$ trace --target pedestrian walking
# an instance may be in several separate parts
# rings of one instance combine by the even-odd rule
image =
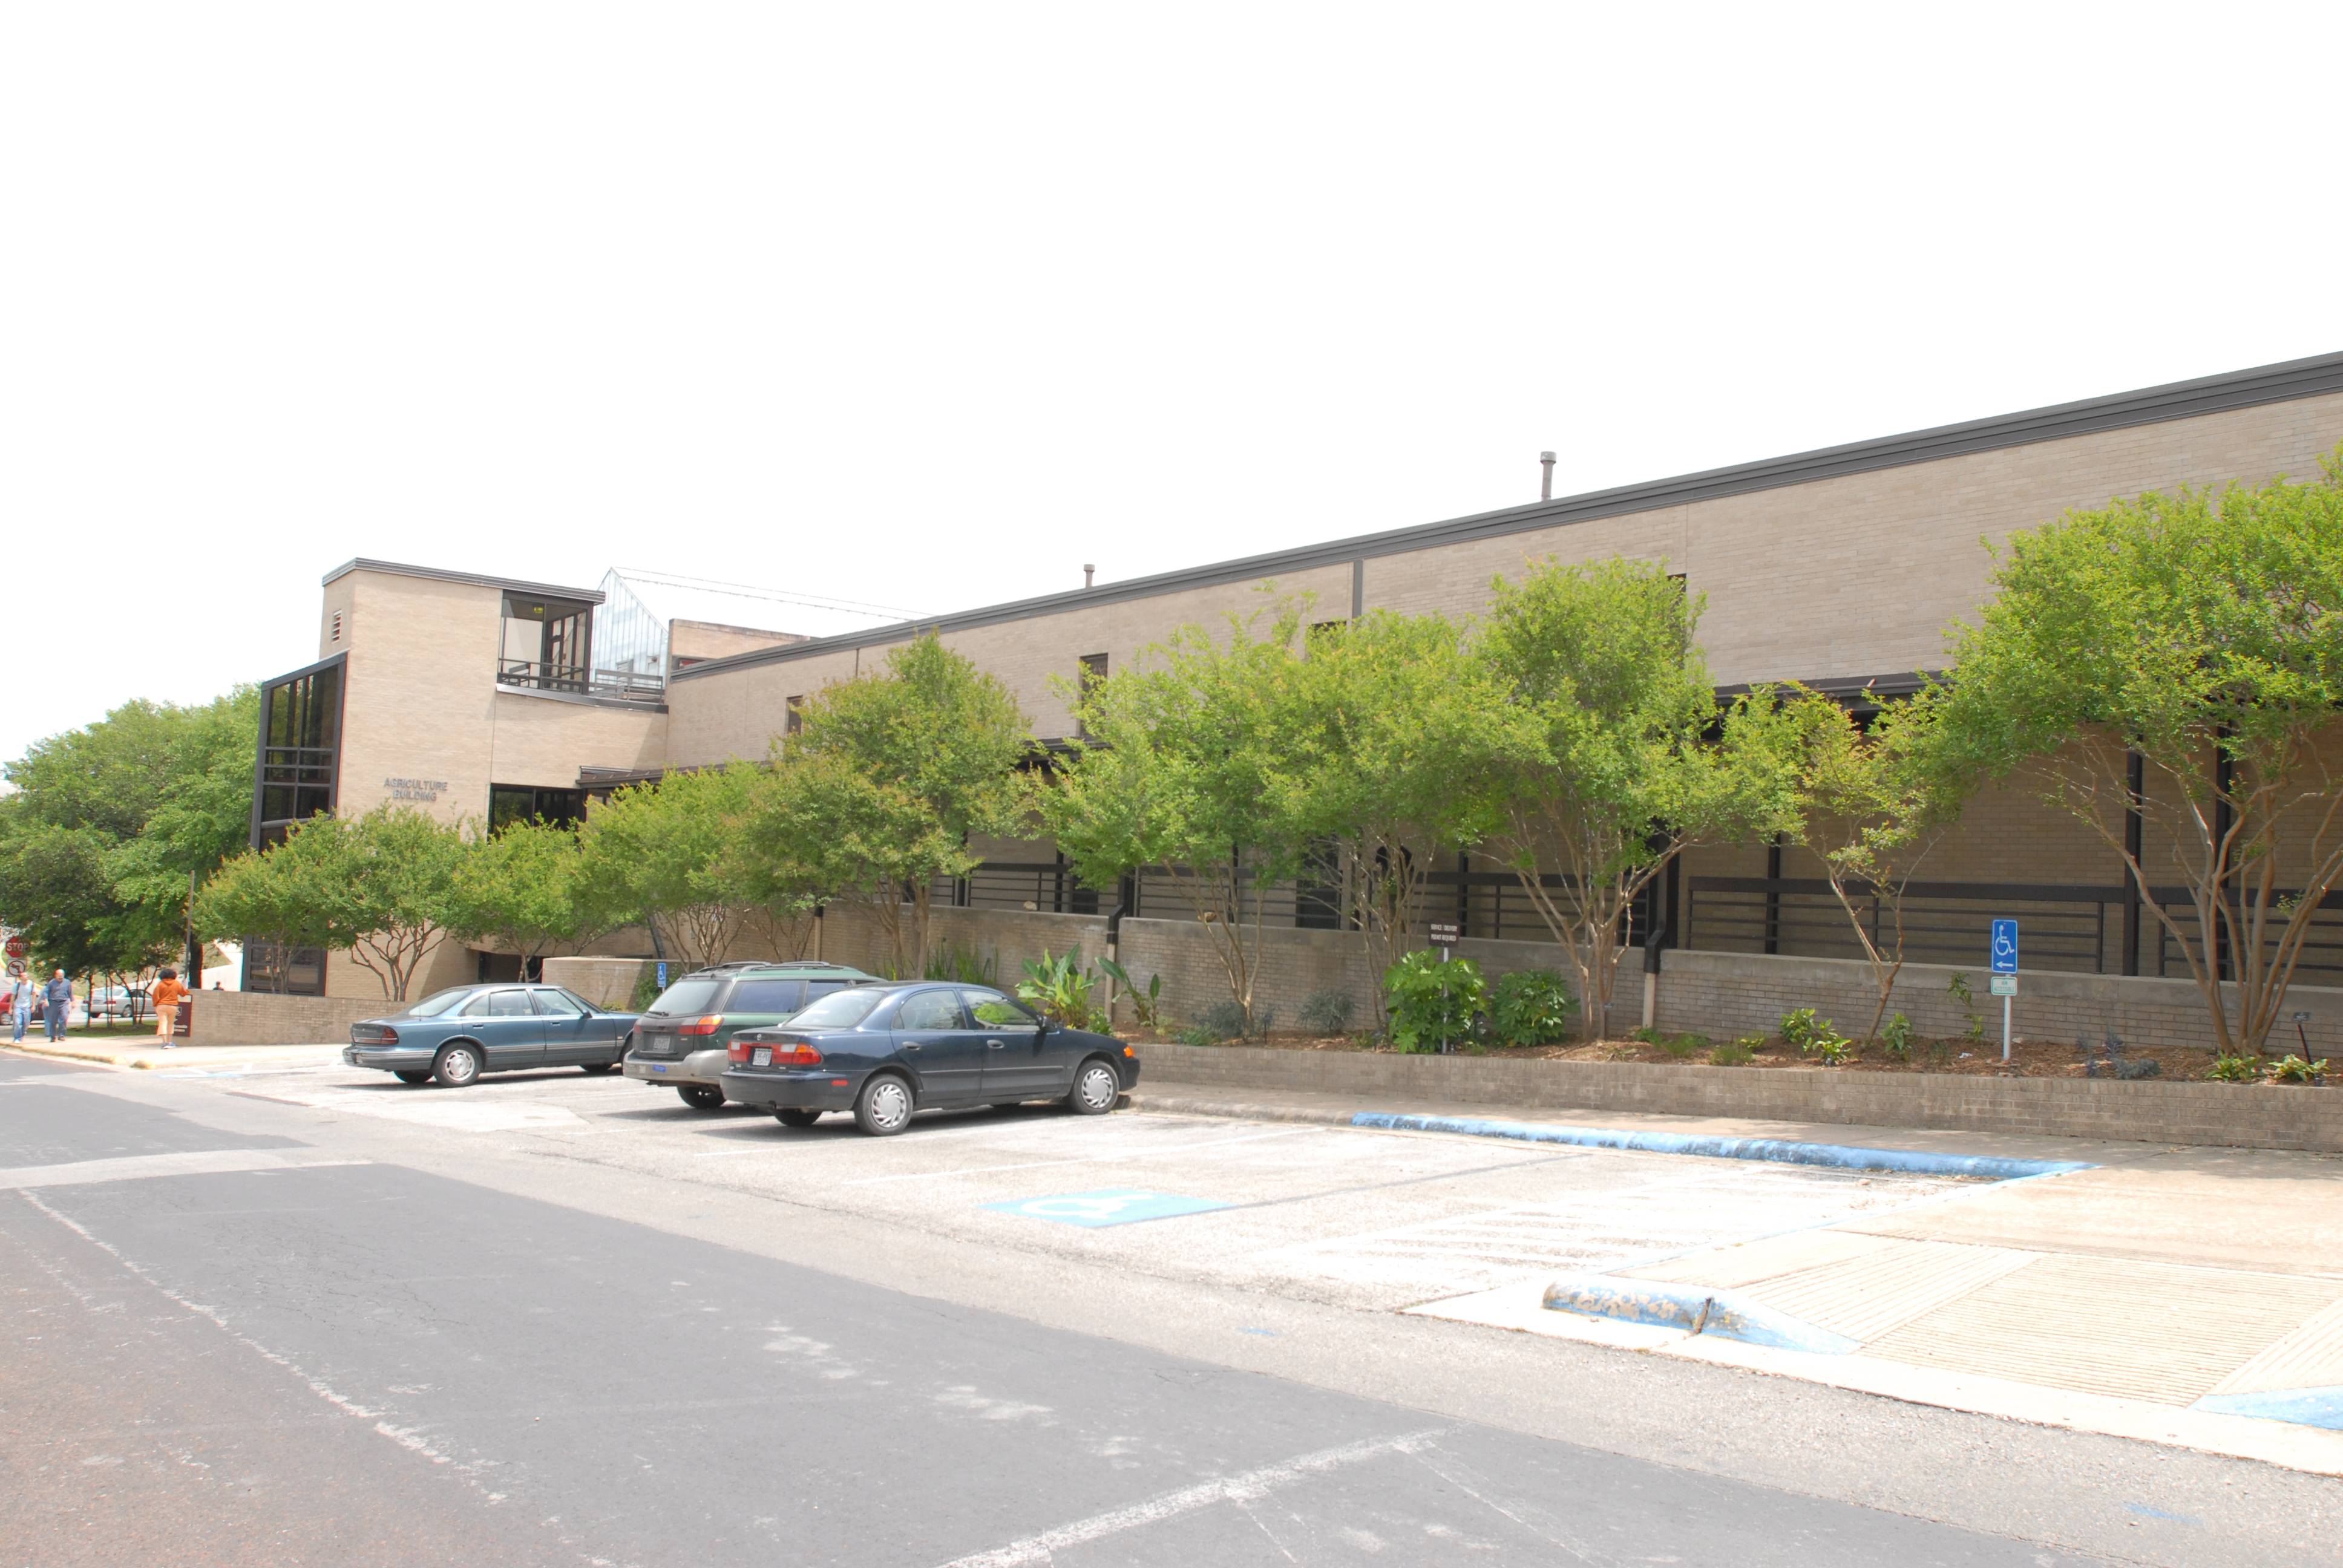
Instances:
[[[175,1049],[174,1035],[179,1004],[190,994],[179,980],[176,969],[165,968],[149,993],[156,1012],[157,1037],[164,1042],[164,1049]]]
[[[48,1040],[52,1042],[61,1041],[65,1034],[71,1010],[73,996],[71,983],[63,969],[58,967],[44,989],[43,999],[45,1020]]]
[[[8,1009],[13,1020],[13,1042],[20,1042],[24,1040],[35,1003],[36,990],[27,972],[20,970],[10,975],[8,982]]]

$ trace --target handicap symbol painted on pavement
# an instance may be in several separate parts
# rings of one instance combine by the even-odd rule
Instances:
[[[1231,1206],[1225,1202],[1145,1190],[1116,1189],[988,1203],[982,1208],[1086,1228],[1098,1228],[1211,1211]]]

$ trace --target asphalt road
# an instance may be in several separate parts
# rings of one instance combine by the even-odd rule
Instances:
[[[552,1075],[388,1097],[376,1074],[175,1081],[0,1058],[0,1563],[1013,1564],[1565,1563],[2040,1564],[2103,1561],[2288,1563],[2333,1560],[2334,1483],[2253,1465],[1871,1400],[1827,1389],[1391,1313],[1394,1294],[1478,1281],[1528,1242],[1458,1226],[1483,1213],[1559,1215],[1535,1235],[1595,1245],[1594,1215],[1658,1201],[1647,1227],[1726,1204],[1709,1161],[1572,1161],[1453,1141],[1271,1128],[1131,1115],[1092,1122],[1040,1113],[924,1121],[899,1141],[789,1137],[762,1118],[699,1118],[625,1082]],[[1100,1229],[1019,1211],[1031,1198],[1162,1190],[1169,1175],[1222,1210]],[[1767,1211],[1922,1198],[1843,1183],[1772,1185],[1755,1177]]]

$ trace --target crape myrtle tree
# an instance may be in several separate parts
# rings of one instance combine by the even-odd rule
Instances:
[[[1908,889],[1928,855],[1956,819],[1970,781],[1932,741],[1933,708],[1912,700],[1885,699],[1867,724],[1831,697],[1793,684],[1778,692],[1795,758],[1798,813],[1796,838],[1813,851],[1869,966],[1877,999],[1865,1042],[1876,1039],[1905,960],[1905,901]]]
[[[1937,743],[1953,764],[2034,783],[2049,803],[2086,823],[2131,871],[2146,911],[2179,950],[2202,995],[2218,1050],[2260,1052],[2312,935],[2318,909],[2343,876],[2343,779],[2337,773],[2337,709],[2343,697],[2343,447],[2323,460],[2324,479],[2147,494],[2013,535],[1997,556],[1994,598],[1974,624],[1955,629],[1951,678],[1923,695],[1939,711]],[[2126,818],[2137,810],[2143,828],[2137,850]]]
[[[592,808],[579,834],[577,898],[580,928],[597,931],[638,923],[649,928],[663,956],[670,952],[689,969],[720,962],[755,900],[740,863],[740,838],[755,794],[757,769],[738,760],[721,766],[669,773],[658,780],[620,788]]]
[[[1489,668],[1466,648],[1466,626],[1436,614],[1409,616],[1381,608],[1357,619],[1312,628],[1300,662],[1273,665],[1280,699],[1272,709],[1266,769],[1281,819],[1297,823],[1342,880],[1344,913],[1365,941],[1369,973],[1382,976],[1415,943],[1427,879],[1442,851],[1480,842],[1497,824],[1479,757],[1503,747],[1503,734],[1519,720]],[[1383,988],[1376,987],[1378,1020],[1386,1006]]]
[[[510,822],[496,831],[477,821],[468,825],[469,836],[452,880],[445,924],[452,934],[465,941],[488,941],[521,958],[525,972],[534,972],[544,958],[559,949],[573,948],[598,934],[585,891],[584,863],[576,829],[538,819]]]
[[[280,844],[236,857],[221,869],[196,897],[196,920],[200,931],[214,937],[252,936],[289,945],[347,950],[357,964],[377,976],[389,1000],[404,1002],[419,967],[447,934],[455,881],[467,849],[460,829],[413,808],[386,804],[358,818],[317,817],[292,828]]]
[[[1588,1039],[1604,1037],[1630,906],[1680,853],[1696,843],[1768,838],[1796,825],[1795,768],[1781,712],[1768,695],[1721,707],[1694,637],[1702,603],[1668,577],[1660,563],[1615,559],[1584,565],[1535,564],[1518,582],[1500,578],[1476,650],[1516,717],[1486,756],[1496,822],[1483,846],[1517,874],[1529,900],[1579,973]],[[1549,869],[1562,873],[1558,889],[1543,882]]]
[[[760,786],[747,839],[747,875],[766,899],[779,903],[850,897],[868,903],[888,938],[891,966],[898,976],[924,973],[930,958],[933,884],[965,874],[976,864],[971,837],[1018,831],[1027,810],[1018,767],[1032,742],[1030,727],[1006,686],[929,633],[890,651],[882,668],[823,689],[803,708],[799,732],[777,742],[770,775]]]
[[[1220,637],[1201,627],[1183,628],[1130,668],[1111,674],[1077,695],[1081,739],[1050,783],[1034,793],[1041,820],[1086,884],[1107,889],[1134,870],[1161,875],[1205,930],[1251,1033],[1254,1021],[1253,993],[1262,963],[1264,892],[1294,874],[1316,826],[1282,774],[1285,708],[1301,659],[1301,609],[1291,601],[1249,618],[1232,616]]]

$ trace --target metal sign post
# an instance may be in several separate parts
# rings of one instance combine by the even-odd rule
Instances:
[[[1428,922],[1427,927],[1428,939],[1441,950],[1441,961],[1444,965],[1450,961],[1450,949],[1462,937],[1459,926],[1453,922]],[[1444,1025],[1441,1047],[1442,1054],[1449,1053],[1451,1049]]]
[[[2008,1063],[2011,1055],[2013,999],[2016,991],[2019,951],[2019,925],[2016,919],[1996,919],[1991,922],[1991,991],[2003,999],[2002,1062]]]

